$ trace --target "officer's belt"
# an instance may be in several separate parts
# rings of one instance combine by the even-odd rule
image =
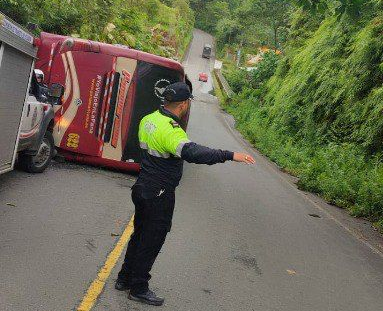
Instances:
[[[171,156],[171,154],[166,152],[162,153],[156,150],[149,148],[149,146],[144,142],[140,142],[140,147],[148,152],[148,154],[149,154],[156,157],[166,158],[170,158]],[[182,149],[185,144],[190,142],[189,140],[180,142],[176,150],[176,156],[181,157],[181,155]]]

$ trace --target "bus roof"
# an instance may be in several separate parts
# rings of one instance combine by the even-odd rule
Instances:
[[[183,75],[184,69],[182,65],[178,62],[174,60],[152,54],[128,48],[125,46],[108,44],[94,41],[75,38],[71,38],[76,42],[83,42],[88,43],[92,47],[92,51],[110,55],[118,57],[125,57],[140,60],[158,65],[182,72]],[[54,43],[61,43],[72,37],[53,34],[43,32],[40,34],[41,44],[43,45],[47,44],[50,46]]]

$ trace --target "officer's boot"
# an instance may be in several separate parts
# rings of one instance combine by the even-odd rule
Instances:
[[[128,297],[131,300],[138,301],[147,304],[157,306],[161,306],[164,302],[164,298],[159,297],[152,291],[148,289],[146,292],[138,294],[136,293],[130,293]]]
[[[117,279],[115,283],[115,289],[119,290],[120,291],[125,291],[130,289],[130,287],[128,283],[129,282],[127,282],[123,280]]]

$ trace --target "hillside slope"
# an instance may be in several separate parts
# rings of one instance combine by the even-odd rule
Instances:
[[[249,75],[235,72],[228,75],[232,84],[238,85],[238,78],[241,82],[238,97],[226,108],[236,117],[239,129],[262,151],[282,167],[300,177],[300,187],[323,195],[327,200],[350,210],[354,215],[368,217],[374,221],[378,227],[383,228],[383,168],[382,161],[383,139],[383,13],[380,2],[363,4],[356,10],[347,7],[342,11],[330,11],[320,12],[299,8],[294,11],[289,36],[284,55],[278,62],[278,66],[272,77],[260,75],[256,72]],[[271,65],[265,62],[258,67],[258,72],[265,72],[263,67]]]
[[[168,57],[180,58],[190,40],[194,23],[194,14],[190,8],[187,0],[164,1],[156,0],[85,0],[81,1],[65,0],[0,0],[0,11],[9,16],[21,24],[36,23],[39,27],[36,33],[41,30],[58,34],[69,35],[110,43],[118,43],[148,52]]]

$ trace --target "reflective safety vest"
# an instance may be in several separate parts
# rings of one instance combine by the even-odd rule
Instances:
[[[176,121],[170,117],[162,113],[158,110],[144,117],[141,121],[139,127],[139,134],[138,132],[140,147],[145,150],[151,155],[155,157],[165,158],[175,157],[180,158],[183,146],[190,141],[186,133]]]

